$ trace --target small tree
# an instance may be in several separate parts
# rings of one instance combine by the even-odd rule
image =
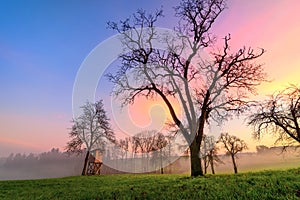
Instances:
[[[75,118],[72,122],[73,124],[69,135],[71,139],[67,144],[66,148],[67,152],[77,153],[81,153],[83,145],[86,149],[86,154],[84,162],[83,170],[82,171],[82,175],[86,175],[87,170],[88,160],[91,150],[96,148],[104,150],[103,149],[106,140],[115,141],[115,137],[109,123],[109,120],[104,109],[102,99],[95,104],[88,102],[83,106],[81,107],[83,112],[79,117]]]
[[[237,137],[232,135],[230,135],[227,133],[222,133],[219,138],[219,140],[218,142],[222,143],[227,152],[227,154],[231,156],[234,169],[234,173],[238,173],[237,166],[235,158],[237,153],[242,151],[248,148],[246,143],[244,141]]]
[[[137,134],[133,136],[133,140],[134,140],[137,146],[137,152],[142,154],[142,159],[147,159],[143,163],[145,166],[145,170],[148,171],[149,163],[149,157],[151,152],[153,151],[155,143],[155,135],[156,131],[153,130],[149,131],[144,131]],[[146,156],[146,158],[143,157]]]
[[[159,151],[159,157],[160,169],[160,173],[163,174],[164,174],[163,165],[163,149],[167,144],[168,142],[166,138],[163,134],[159,132],[155,135],[154,146],[153,150],[155,151]]]
[[[261,101],[258,105],[258,110],[248,118],[250,119],[248,124],[253,126],[254,130],[254,137],[258,139],[260,138],[262,134],[277,134],[277,138],[276,142],[288,142],[288,145],[295,142],[298,143],[300,142],[300,88],[293,85],[277,93],[271,95],[269,99]]]
[[[207,173],[207,169],[209,166],[210,164],[212,174],[215,174],[215,167],[214,169],[215,164],[223,163],[220,159],[217,154],[219,149],[216,144],[215,138],[212,136],[210,136],[204,135],[202,147],[201,146],[202,150],[204,165],[204,171],[205,175]]]
[[[126,160],[128,156],[129,146],[129,138],[124,138],[126,139],[119,139],[118,144],[119,148],[120,146],[120,151],[122,160],[124,160],[125,157],[125,161]]]

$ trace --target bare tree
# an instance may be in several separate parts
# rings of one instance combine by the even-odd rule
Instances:
[[[163,148],[167,146],[168,142],[167,138],[161,133],[159,131],[155,136],[154,144],[153,149],[153,151],[155,151],[159,152],[159,156],[160,172],[162,174],[164,174],[163,163],[163,158],[167,156],[165,156],[164,157],[164,153]],[[166,155],[168,156],[170,155]]]
[[[215,164],[218,164],[223,163],[220,159],[218,155],[218,151],[219,149],[213,136],[209,136],[205,135],[204,134],[203,141],[201,148],[203,157],[204,167],[204,171],[205,175],[207,173],[207,169],[209,166],[210,164],[212,174],[215,174],[215,167],[214,169]]]
[[[147,98],[161,98],[167,106],[173,121],[183,135],[189,145],[191,165],[191,176],[203,175],[200,154],[200,147],[206,122],[210,120],[225,120],[232,112],[239,113],[245,109],[248,102],[248,93],[255,93],[255,88],[263,81],[265,76],[262,66],[253,62],[265,52],[261,48],[257,53],[251,48],[244,47],[235,52],[230,52],[230,35],[225,36],[223,49],[215,51],[215,37],[211,34],[210,29],[217,18],[226,7],[225,0],[183,0],[175,9],[175,14],[178,19],[178,26],[174,28],[179,34],[164,36],[157,34],[155,25],[158,19],[163,16],[161,9],[152,14],[148,14],[144,11],[140,10],[130,18],[124,20],[119,23],[109,22],[109,27],[121,34],[121,39],[125,47],[131,51],[120,56],[122,63],[116,74],[108,74],[108,79],[115,84],[114,94],[122,100],[123,104],[134,103],[135,99],[143,96]],[[173,107],[171,99],[176,96],[181,105],[184,115],[181,120]],[[153,49],[154,40],[167,45],[169,50]],[[200,56],[204,49],[211,51],[212,62]]]
[[[238,173],[237,166],[235,158],[237,153],[247,149],[248,148],[246,143],[244,141],[237,137],[232,135],[230,135],[227,133],[222,133],[219,138],[218,142],[222,143],[227,152],[227,154],[231,156],[234,169],[234,173]]]
[[[82,106],[82,114],[73,120],[73,124],[69,135],[71,139],[67,144],[66,148],[67,152],[75,152],[79,153],[82,152],[82,147],[86,147],[86,154],[84,162],[83,170],[82,171],[82,175],[86,175],[87,170],[88,160],[91,150],[96,149],[103,149],[106,140],[115,141],[115,137],[109,123],[109,120],[104,109],[102,99],[96,103],[92,103],[88,102]]]
[[[149,161],[149,157],[151,152],[153,151],[155,142],[155,135],[156,131],[152,130],[153,131],[144,131],[137,134],[133,136],[134,141],[136,142],[137,148],[137,152],[142,154],[142,160],[146,161],[144,163],[143,161],[144,169],[144,170],[148,171]],[[143,157],[146,156],[145,158]]]
[[[149,162],[150,160],[150,156],[152,156],[152,159],[156,165],[156,161],[159,161],[160,170],[163,175],[163,152],[164,154],[163,149],[167,144],[168,141],[167,141],[165,136],[161,133],[154,130],[150,130],[152,131],[144,131],[139,133],[132,137],[132,140],[135,142],[136,146],[136,152],[141,153],[142,155],[142,159],[146,159],[144,163],[146,165],[145,169],[148,171]],[[143,157],[146,155],[146,158]],[[157,158],[156,154],[157,155],[159,156]]]
[[[118,142],[118,147],[119,145],[121,152],[120,150],[122,160],[126,159],[125,160],[128,158],[129,144],[129,139],[128,137],[124,139],[120,139]]]
[[[130,170],[126,168],[130,164],[132,168],[135,172],[136,167],[142,167],[140,172],[145,172],[154,171],[159,164],[161,173],[163,173],[163,167],[168,161],[171,156],[170,150],[172,146],[168,146],[168,148],[163,148],[170,144],[171,136],[166,136],[160,132],[158,132],[155,130],[147,130],[138,133],[131,137],[127,137],[118,141],[116,146],[120,147],[114,150],[114,151],[118,150],[119,155],[123,161],[122,165],[125,164],[125,169]],[[151,163],[154,168],[149,168]],[[128,154],[128,152],[132,152],[132,155]]]
[[[281,91],[270,96],[269,99],[261,101],[258,105],[258,109],[255,113],[250,116],[250,119],[248,124],[253,126],[254,130],[254,137],[258,139],[260,138],[262,134],[277,134],[277,138],[276,142],[287,142],[287,145],[300,142],[300,88],[292,84],[291,86]]]

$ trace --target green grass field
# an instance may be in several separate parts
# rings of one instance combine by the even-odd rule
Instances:
[[[252,173],[243,173],[235,175],[207,175],[206,177],[192,178],[187,175],[144,175],[140,174],[132,175],[125,174],[121,175],[106,175],[83,177],[71,177],[52,179],[13,181],[0,181],[0,199],[96,199],[299,199],[300,191],[300,169],[292,169],[283,171],[268,171]]]

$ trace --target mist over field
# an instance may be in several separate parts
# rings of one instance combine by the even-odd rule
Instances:
[[[11,155],[5,158],[0,158],[0,180],[20,180],[31,179],[52,178],[70,176],[76,176],[80,175],[83,167],[84,154],[78,155],[70,155],[61,152],[57,149],[52,149],[51,151],[35,155],[33,154],[24,155],[20,154]],[[295,168],[300,166],[300,154],[299,149],[292,147],[284,151],[279,147],[272,147],[274,148],[269,148],[263,151],[252,153],[242,153],[238,154],[237,164],[239,172],[246,172],[268,170],[282,169]],[[169,173],[178,174],[186,174],[190,173],[190,161],[188,156],[182,156],[170,165],[164,168],[164,173],[169,174]],[[223,162],[223,164],[219,164],[214,167],[217,174],[229,173],[233,173],[232,161],[230,157],[226,155],[218,155]],[[101,174],[125,173],[124,172],[120,172],[103,165],[101,168]],[[125,160],[119,159],[117,164],[121,164],[126,162]],[[211,173],[210,167],[208,167],[207,174]],[[159,169],[158,171],[151,173],[160,173]]]
[[[260,154],[258,153],[244,153],[238,154],[238,156],[237,163],[239,172],[264,171],[262,170],[274,170],[281,169],[296,168],[300,166],[300,154],[296,152],[288,152],[282,153],[279,151],[275,152],[268,152]],[[216,166],[216,173],[232,173],[233,171],[231,158],[228,156],[223,156],[221,157],[222,161],[226,164],[221,164]],[[208,170],[210,173],[209,169]]]
[[[35,155],[36,154],[27,154],[29,155],[21,154],[12,154],[5,158],[0,158],[0,180],[15,180],[32,179],[51,178],[69,176],[80,175],[81,165],[83,161],[83,156],[70,156],[66,153],[62,153],[57,149],[52,149],[51,151]]]

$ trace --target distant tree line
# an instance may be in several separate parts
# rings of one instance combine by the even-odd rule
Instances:
[[[14,154],[10,154],[5,160],[3,164],[3,167],[12,168],[17,168],[21,166],[24,167],[29,166],[31,167],[35,165],[42,165],[40,164],[47,165],[53,165],[57,163],[62,163],[60,162],[66,161],[70,162],[71,160],[76,161],[80,161],[82,160],[81,156],[70,155],[66,152],[62,152],[57,148],[52,148],[49,152],[45,152],[38,154],[29,153],[28,155],[19,153]]]
[[[71,155],[66,152],[61,152],[58,148],[54,148],[49,151],[38,154],[29,153],[28,155],[19,153],[14,154],[10,154],[7,158],[3,158],[0,167],[0,179],[24,179],[47,178],[79,175],[83,160],[83,155]]]

